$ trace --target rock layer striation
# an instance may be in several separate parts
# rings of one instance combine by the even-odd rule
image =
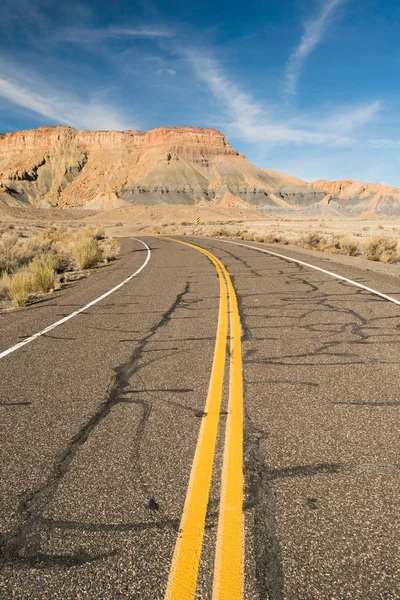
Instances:
[[[400,190],[383,186],[347,181],[336,182],[318,181],[311,184],[274,171],[260,169],[231,147],[222,133],[214,129],[187,127],[165,127],[148,131],[80,131],[63,125],[10,133],[0,136],[0,205],[17,206],[106,209],[130,205],[208,204],[229,208],[253,208],[270,213],[300,213],[316,215],[335,214],[387,214],[400,215]]]
[[[112,208],[132,204],[196,204],[209,203],[232,207],[258,207],[267,211],[297,210],[307,197],[322,198],[324,194],[302,182],[298,185],[286,181],[280,174],[259,169],[230,146],[223,134],[216,130],[190,127],[167,127],[147,131],[80,131],[64,126],[8,133],[0,138],[0,202],[10,205],[33,205],[39,207],[59,207]]]

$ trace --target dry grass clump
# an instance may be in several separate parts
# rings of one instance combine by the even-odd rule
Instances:
[[[242,232],[239,237],[244,241],[254,241],[254,232],[251,232],[246,230]]]
[[[0,241],[0,272],[11,272],[18,264],[16,253],[16,247],[18,239],[18,234],[14,232],[6,232],[2,234]]]
[[[334,253],[345,255],[354,256],[358,256],[361,254],[360,247],[358,241],[351,237],[346,235],[337,235],[332,237],[332,239],[326,241],[324,251]]]
[[[34,287],[34,291],[39,291],[44,293],[48,293],[53,288],[56,277],[56,271],[57,259],[55,255],[50,253],[45,253],[38,256],[33,259],[26,269],[31,273]]]
[[[310,232],[305,236],[296,240],[296,244],[308,249],[325,249],[326,247],[327,240],[317,232]]]
[[[82,228],[72,231],[59,227],[51,226],[43,229],[34,236],[26,238],[13,231],[4,232],[0,238],[0,291],[16,302],[18,306],[24,306],[31,297],[48,293],[66,279],[62,274],[75,269],[86,270],[94,267],[103,260],[107,262],[113,260],[118,256],[120,249],[118,241],[106,239],[104,228],[100,227]]]
[[[71,241],[70,245],[71,253],[78,268],[83,270],[92,268],[102,260],[103,256],[102,250],[97,240],[89,238],[82,237],[74,241]]]
[[[220,229],[215,229],[211,232],[209,233],[214,237],[233,237],[232,234],[233,233],[226,228],[218,228]]]
[[[110,262],[116,259],[120,252],[120,246],[116,239],[108,239],[103,242],[102,246],[103,258],[106,262]]]
[[[1,280],[1,286],[8,297],[15,301],[19,307],[24,306],[28,298],[39,293],[46,294],[53,288],[56,280],[55,259],[54,255],[48,254],[43,254],[36,257],[26,266],[17,271],[13,275],[5,274]]]
[[[3,290],[7,296],[16,302],[19,307],[21,307],[25,305],[28,298],[34,293],[33,275],[26,267],[12,275],[7,274],[3,276],[0,283]]]
[[[280,235],[275,232],[270,232],[263,236],[264,240],[262,240],[266,243],[273,244],[275,243],[280,244],[287,245],[289,244],[289,240],[284,237],[285,236]]]
[[[398,242],[396,238],[392,238],[381,236],[375,236],[365,241],[361,247],[362,255],[369,260],[390,263],[398,262],[400,260],[400,256],[398,252]]]

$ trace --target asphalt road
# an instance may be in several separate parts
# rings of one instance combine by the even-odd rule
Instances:
[[[212,253],[217,265],[196,248],[159,238],[142,237],[152,250],[149,263],[137,277],[91,308],[0,360],[1,502],[0,514],[1,548],[0,597],[5,600],[138,599],[189,598],[171,588],[183,559],[182,579],[188,574],[197,581],[196,598],[226,600],[239,598],[281,600],[398,600],[400,596],[400,397],[398,390],[400,356],[400,307],[319,271],[238,245],[212,239],[181,238]],[[0,316],[0,353],[100,296],[135,272],[143,263],[148,252],[138,241],[125,239],[120,259],[43,301],[22,310]],[[289,248],[269,248],[329,270],[400,299],[398,279],[343,264]],[[206,510],[205,523],[187,538],[190,553],[196,536],[204,535],[198,569],[188,552],[177,558],[177,540],[184,540],[187,526],[201,523],[202,501]],[[233,322],[223,338],[220,293],[225,289],[232,311],[237,297],[242,336],[232,340]],[[244,517],[244,532],[236,520],[231,538],[223,539],[238,508],[229,482],[244,489],[240,515]],[[216,369],[214,355],[218,328],[220,358],[227,348],[225,365]],[[202,462],[213,468],[210,489],[203,482],[207,475],[194,467]],[[219,425],[215,439],[202,433],[212,419]],[[227,269],[235,291],[226,287],[227,277],[218,271],[218,258]],[[211,389],[219,409],[204,410]],[[226,377],[218,399],[218,375]],[[244,564],[235,563],[244,547]],[[243,581],[243,593],[234,586],[238,579]],[[245,417],[240,417],[240,398]],[[243,395],[239,373],[243,372]]]

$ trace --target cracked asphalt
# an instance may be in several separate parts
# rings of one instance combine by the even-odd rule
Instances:
[[[151,261],[139,276],[92,308],[0,361],[1,499],[1,599],[121,599],[163,599],[210,378],[218,316],[219,288],[216,270],[205,256],[193,249],[154,237],[142,238],[152,249]],[[400,358],[400,308],[320,272],[245,248],[206,238],[188,238],[221,258],[232,277],[240,308],[245,389],[245,474],[245,598],[257,600],[398,600],[400,596],[400,437],[398,377]],[[23,311],[0,315],[0,350],[4,350],[97,297],[127,277],[143,263],[146,251],[137,241],[125,239],[120,260]],[[223,435],[219,438],[196,598],[209,600],[218,510]],[[311,254],[306,260],[399,298],[398,279],[388,276],[346,265]],[[304,253],[285,247],[281,252],[304,261]]]

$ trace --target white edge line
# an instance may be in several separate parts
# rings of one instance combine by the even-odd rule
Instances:
[[[151,251],[148,245],[144,242],[136,238],[131,238],[139,242],[147,249],[147,255],[146,259],[139,269],[119,284],[110,290],[81,308],[75,311],[42,330],[36,333],[4,351],[0,353],[0,359],[1,359],[14,352],[29,343],[44,335],[58,326],[64,323],[90,308],[119,289],[131,280],[141,272],[149,262],[151,255]]]
[[[223,240],[218,238],[211,238],[226,243],[234,244],[248,248],[274,256],[308,267],[326,274],[359,288],[393,303],[400,306],[400,301],[390,296],[350,279],[332,272],[300,260],[289,257],[275,252],[258,247],[227,240]]]

